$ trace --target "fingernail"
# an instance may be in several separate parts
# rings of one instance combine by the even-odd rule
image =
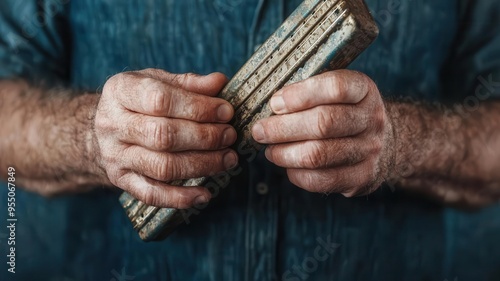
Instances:
[[[283,99],[282,95],[275,95],[271,98],[270,105],[272,109],[275,113],[279,113],[283,111],[285,107],[284,99]]]
[[[237,161],[237,157],[234,152],[229,152],[225,154],[223,158],[224,167],[227,169],[230,169],[236,166],[238,162]]]
[[[265,135],[263,127],[260,123],[257,123],[253,126],[252,131],[252,135],[254,139],[254,140],[258,141],[262,141],[265,139]]]
[[[232,109],[229,105],[225,104],[224,104],[220,106],[219,107],[217,111],[217,117],[219,121],[229,121],[232,117]]]
[[[232,145],[235,141],[237,136],[236,135],[236,131],[231,127],[229,128],[228,128],[223,131],[223,135],[222,146],[226,147]]]
[[[208,202],[209,202],[210,199],[205,196],[201,195],[201,196],[196,197],[193,202],[195,206],[196,205],[199,205],[204,204]]]

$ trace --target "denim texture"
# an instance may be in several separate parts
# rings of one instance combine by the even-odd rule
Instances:
[[[0,280],[44,280],[55,281],[88,280],[122,281],[129,280],[291,280],[407,280],[500,280],[500,206],[494,206],[472,213],[443,207],[418,196],[385,187],[366,197],[348,199],[335,195],[312,194],[293,186],[287,179],[284,171],[268,163],[261,154],[256,161],[244,167],[244,173],[232,181],[203,212],[163,242],[145,243],[139,239],[118,202],[118,192],[100,188],[87,194],[48,199],[18,189],[17,273],[12,275],[6,271],[6,228],[0,228]],[[128,1],[110,0],[1,0],[0,5],[0,78],[25,78],[35,84],[46,86],[60,83],[78,91],[100,91],[107,78],[119,72],[154,67],[177,73],[192,72],[203,74],[220,71],[231,77],[254,51],[301,2],[296,0],[132,0]],[[485,80],[500,81],[500,1],[490,0],[467,1],[449,0],[366,0],[380,28],[380,37],[349,67],[368,74],[376,82],[384,96],[450,102],[466,103]],[[2,183],[0,191],[0,227],[6,221],[6,184]],[[493,97],[500,97],[500,88],[485,87]]]

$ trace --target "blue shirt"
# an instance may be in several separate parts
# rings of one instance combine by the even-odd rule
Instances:
[[[312,194],[291,185],[282,170],[271,165],[261,155],[202,212],[164,241],[152,243],[141,242],[117,201],[120,192],[100,189],[87,194],[48,199],[17,189],[17,273],[12,275],[6,271],[6,229],[0,228],[0,280],[183,280],[445,280],[500,280],[500,206],[494,206],[471,214],[437,205],[414,195],[384,187],[370,196],[348,199],[335,195]],[[35,84],[61,83],[76,90],[99,91],[110,76],[123,71],[153,67],[179,73],[187,72],[206,73],[220,71],[231,77],[253,52],[298,5],[301,1],[269,0],[149,0],[137,1],[99,0],[3,0],[0,5],[0,78],[25,78]],[[484,81],[500,79],[500,2],[493,0],[468,1],[464,0],[366,0],[381,30],[378,40],[350,66],[374,78],[384,96],[407,97],[431,101],[458,102],[469,110],[478,86],[483,85],[491,97],[500,97],[499,88],[484,86]],[[7,195],[6,188],[1,188],[0,226],[5,223]]]

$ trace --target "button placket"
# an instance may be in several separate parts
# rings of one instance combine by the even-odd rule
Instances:
[[[263,182],[259,182],[258,184],[257,182],[256,189],[257,193],[261,195],[267,195],[269,191],[269,187],[268,187],[267,183]]]

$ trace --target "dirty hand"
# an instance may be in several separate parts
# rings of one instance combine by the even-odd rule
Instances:
[[[140,71],[120,73],[109,79],[104,86],[95,117],[94,134],[99,153],[99,164],[112,183],[147,204],[161,207],[188,208],[193,205],[207,202],[211,198],[210,193],[205,187],[180,187],[169,185],[170,181],[211,175],[231,168],[237,164],[237,153],[227,148],[236,141],[236,131],[227,122],[232,118],[234,111],[232,107],[227,101],[215,97],[227,81],[224,75],[216,73],[205,76],[190,74],[178,75],[155,69],[148,69]]]
[[[342,70],[325,73],[286,87],[276,93],[269,102],[275,115],[257,122],[252,129],[253,138],[258,142],[269,145],[266,151],[267,159],[279,166],[286,168],[290,181],[296,185],[311,192],[332,193],[340,193],[348,197],[367,194],[375,191],[389,175],[394,157],[393,146],[394,140],[391,123],[386,113],[384,103],[374,82],[365,75],[355,71]]]

